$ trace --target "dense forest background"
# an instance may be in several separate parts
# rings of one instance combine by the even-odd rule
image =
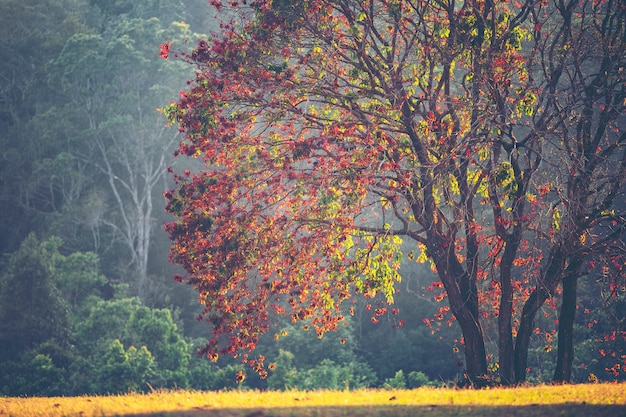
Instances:
[[[116,0],[5,0],[0,3],[0,136],[1,147],[0,178],[0,395],[60,395],[138,391],[162,388],[222,389],[237,386],[280,389],[301,388],[409,387],[456,380],[464,373],[459,330],[454,323],[439,319],[442,304],[433,281],[439,281],[426,264],[404,263],[396,305],[400,313],[382,317],[376,325],[363,312],[366,301],[357,299],[354,317],[338,332],[321,337],[285,321],[257,348],[275,365],[268,379],[260,380],[235,359],[221,358],[215,364],[193,353],[207,338],[208,325],[195,321],[200,309],[195,291],[172,280],[177,269],[167,261],[169,242],[161,226],[167,219],[162,194],[170,186],[166,168],[176,163],[172,156],[179,139],[177,128],[169,128],[158,109],[175,100],[194,70],[180,61],[159,59],[159,45],[167,39],[181,46],[206,37],[219,27],[206,0],[146,1]],[[605,357],[605,344],[615,342],[604,338],[626,315],[624,300],[606,305],[594,276],[581,279],[576,328],[575,381],[614,379],[615,358]],[[530,352],[531,382],[549,381],[555,358],[556,334],[537,334]],[[540,320],[556,321],[558,299],[548,304]]]

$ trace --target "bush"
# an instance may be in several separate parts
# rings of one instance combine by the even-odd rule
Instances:
[[[189,372],[189,388],[198,390],[209,391],[214,391],[246,388],[245,377],[245,372],[240,365],[231,364],[219,367],[205,358],[196,357],[191,362],[191,366]],[[237,374],[243,371],[244,380],[237,382]]]
[[[90,308],[87,315],[76,327],[77,347],[83,358],[94,361],[110,348],[110,344],[116,339],[124,346],[146,347],[150,354],[152,360],[150,373],[146,374],[148,379],[145,381],[155,388],[188,388],[189,361],[191,356],[189,346],[180,333],[169,310],[161,309],[152,309],[142,305],[138,298],[121,298],[109,300],[97,300]],[[82,372],[99,374],[99,369],[90,368],[87,363]],[[84,385],[78,385],[77,391],[85,390]]]
[[[386,378],[383,385],[385,389],[406,389],[406,379],[403,370],[398,370],[395,374],[393,378]]]
[[[328,389],[334,390],[368,388],[376,384],[376,376],[373,370],[366,364],[358,362],[351,362],[347,364],[338,364],[329,359],[324,359],[317,365],[308,369],[298,370],[294,365],[294,355],[290,352],[281,349],[268,379],[268,388],[279,390],[291,389],[308,390]]]
[[[154,359],[145,346],[138,349],[133,346],[126,349],[119,340],[114,340],[100,359],[96,381],[95,391],[101,394],[113,394],[122,393],[130,391],[136,392],[145,390],[147,387],[146,383],[152,370]]]
[[[367,365],[360,363],[352,363],[345,365],[340,365],[329,359],[323,359],[319,365],[302,372],[298,372],[295,377],[297,389],[308,390],[327,389],[331,390],[350,389],[366,388],[373,385],[376,380],[375,374]]]
[[[430,382],[426,374],[420,371],[413,371],[408,374],[407,383],[407,388],[416,388],[427,385],[430,385]]]
[[[349,377],[343,368],[336,365],[331,359],[324,359],[319,365],[300,374],[298,385],[298,388],[306,390],[325,389],[336,390],[344,388],[347,388],[347,381]]]
[[[67,385],[65,378],[64,371],[56,366],[48,355],[39,353],[33,351],[25,354],[20,363],[16,364],[8,373],[7,377],[11,378],[8,391],[4,393],[13,396],[20,396],[24,395],[29,396],[37,395],[50,396],[59,396],[65,394]]]
[[[278,390],[290,389],[296,386],[297,384],[298,373],[293,364],[294,360],[294,356],[291,352],[280,349],[279,354],[274,364],[274,368],[267,380],[268,388]]]

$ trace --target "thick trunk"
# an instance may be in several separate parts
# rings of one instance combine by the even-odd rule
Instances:
[[[572,366],[574,353],[573,336],[573,331],[576,308],[577,296],[577,280],[578,276],[575,273],[566,277],[563,281],[563,286],[562,303],[560,312],[558,332],[558,345],[557,362],[553,380],[556,382],[566,383],[571,381]]]
[[[475,282],[470,275],[465,271],[452,253],[439,249],[434,251],[434,258],[437,265],[440,277],[446,289],[451,310],[459,324],[463,333],[466,363],[466,375],[469,382],[475,385],[482,384],[487,373],[486,352],[484,342],[484,333],[478,315],[478,296]],[[440,244],[437,248],[444,248],[445,244]]]
[[[487,372],[486,354],[484,342],[484,337],[482,328],[477,320],[476,321],[465,307],[462,313],[456,314],[457,320],[461,327],[463,333],[465,352],[467,377],[471,383],[480,385],[484,378]]]
[[[514,358],[514,349],[512,329],[513,301],[513,288],[511,272],[512,265],[520,242],[520,232],[518,228],[515,234],[509,236],[501,263],[500,286],[501,293],[499,306],[498,325],[498,344],[499,374],[502,385],[512,385],[515,381]]]
[[[520,323],[516,340],[514,354],[515,383],[525,382],[526,378],[528,351],[530,340],[535,328],[535,319],[537,311],[554,292],[559,283],[562,279],[565,261],[562,247],[556,245],[553,249],[550,255],[550,259],[540,282],[535,288],[524,305],[520,319]]]
[[[487,373],[486,352],[484,342],[484,333],[479,319],[478,310],[478,299],[476,285],[467,272],[463,271],[459,264],[453,259],[450,263],[451,268],[447,271],[452,271],[452,277],[458,277],[456,281],[459,285],[457,286],[450,282],[450,275],[444,282],[448,293],[451,309],[460,325],[463,334],[466,360],[466,369],[467,377],[472,384],[480,385],[484,379]]]

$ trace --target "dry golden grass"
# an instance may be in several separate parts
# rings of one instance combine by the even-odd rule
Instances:
[[[479,390],[464,390],[433,388],[422,388],[414,390],[383,390],[291,392],[269,392],[247,391],[216,392],[166,391],[143,395],[134,394],[117,396],[30,398],[0,398],[0,417],[34,417],[41,416],[58,417],[143,416],[198,417],[203,416],[302,417],[413,416],[446,417],[459,416],[560,416],[575,417],[626,416],[626,384],[594,384],[585,385],[541,386],[514,388],[498,388]]]

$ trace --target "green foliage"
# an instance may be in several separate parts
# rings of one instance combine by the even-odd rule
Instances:
[[[9,375],[15,377],[15,381],[12,382],[13,395],[28,395],[59,396],[64,395],[67,391],[66,372],[55,365],[52,359],[47,354],[38,354],[34,352],[25,355],[20,362],[18,372],[14,372]]]
[[[348,388],[351,377],[349,370],[345,367],[337,366],[331,359],[324,359],[320,364],[315,367],[303,372],[299,376],[297,384],[298,389],[304,390],[325,389],[335,390]]]
[[[133,391],[140,391],[148,388],[146,382],[152,370],[154,359],[148,349],[144,346],[138,349],[132,345],[126,350],[121,342],[116,339],[110,343],[102,355],[98,356],[96,360],[96,367],[98,371],[95,376],[93,389],[97,392],[109,394]]]
[[[117,213],[100,153],[117,156],[115,168],[134,155],[140,156],[129,167],[170,154],[163,137],[175,138],[176,130],[166,131],[156,109],[174,97],[194,71],[178,59],[158,60],[159,44],[171,39],[174,51],[196,37],[188,27],[208,32],[206,1],[7,0],[0,2],[0,80],[0,208],[0,251],[4,256],[0,278],[0,395],[49,395],[141,391],[149,387],[189,387],[215,390],[242,387],[235,382],[240,363],[213,364],[194,356],[178,322],[182,316],[187,336],[199,335],[195,318],[198,309],[186,307],[196,298],[187,291],[174,301],[165,254],[166,239],[150,243],[151,273],[161,275],[150,283],[155,296],[139,302],[132,287],[125,292],[115,282],[133,283],[134,274],[126,267],[131,257],[120,236],[123,213]],[[400,287],[397,267],[405,250],[387,217],[377,241],[363,239],[356,231],[342,237],[344,246],[336,251],[338,261],[357,259],[347,267],[361,293],[384,295],[404,312],[405,329],[395,331],[396,318],[373,326],[368,313],[320,339],[316,333],[291,324],[282,327],[288,332],[270,347],[269,359],[276,365],[266,384],[272,388],[337,388],[402,384],[396,370],[402,370],[407,388],[427,384],[429,379],[451,379],[463,371],[461,355],[450,350],[450,340],[458,339],[458,332],[445,328],[435,335],[420,322],[438,309],[397,292]],[[333,133],[330,145],[349,144],[350,151],[318,172],[341,172],[345,177],[327,190],[317,187],[324,196],[316,206],[332,218],[344,203],[355,208],[363,189],[349,187],[368,182],[367,176],[353,180],[370,165],[402,162],[398,173],[412,173],[417,189],[409,193],[403,175],[379,175],[392,181],[379,183],[385,190],[379,204],[388,212],[402,206],[388,195],[399,189],[416,199],[433,178],[436,202],[444,204],[446,191],[452,196],[442,214],[454,212],[464,183],[446,167],[430,170],[425,178],[415,178],[417,163],[408,156],[413,146],[406,137],[392,133],[398,145],[396,155],[392,141],[380,137],[363,147],[356,138]],[[445,56],[422,55],[420,43],[408,62],[414,72],[408,76],[407,94],[426,107],[415,108],[414,122],[424,140],[433,142],[432,167],[467,152],[478,157],[468,169],[469,187],[478,186],[476,196],[488,200],[491,178],[507,213],[515,195],[533,170],[516,179],[513,168],[524,149],[533,149],[532,138],[503,159],[487,144],[475,143],[477,138],[457,143],[436,140],[432,129],[452,122],[451,114],[428,121],[428,102],[416,99],[428,85],[437,85],[440,74],[429,80],[422,58],[431,56],[435,73],[439,73]],[[605,301],[598,288],[608,283],[591,281],[581,292],[576,324],[574,381],[586,381],[590,375],[613,380],[617,359],[624,353],[618,329],[624,328],[624,294]],[[362,116],[383,115],[389,125],[401,121],[394,91],[392,107],[383,99],[366,96],[381,87],[365,66],[346,68],[345,80],[359,91],[335,91],[327,102],[358,110],[356,116],[316,105],[324,129],[359,124]],[[471,127],[496,143],[512,134],[507,128],[533,118],[542,119],[543,93],[516,85],[532,69],[520,68],[518,75],[494,84],[505,95],[507,109],[517,120],[490,127],[486,119]],[[432,20],[435,48],[424,38],[423,47],[433,51],[446,51],[440,40],[468,39],[463,52],[446,54],[466,61],[470,44],[478,40],[476,13],[459,14],[458,32],[447,22]],[[349,31],[327,40],[351,39],[366,42],[370,19],[412,17],[401,2],[391,2],[387,13],[369,17],[366,9],[356,8]],[[547,352],[544,332],[534,336],[529,363],[534,381],[549,381],[556,351]],[[557,178],[545,202],[553,211],[541,216],[556,232],[565,233],[571,221],[565,205],[552,200],[568,194]],[[310,154],[323,161],[312,143],[296,143],[296,148],[274,131],[274,156],[292,155],[296,168],[306,167]],[[273,1],[271,8],[290,32],[298,29],[312,3]],[[238,121],[245,111],[227,112],[223,121],[209,108],[198,108],[196,117],[200,134]],[[261,65],[274,78],[288,79],[297,60],[276,49]],[[522,26],[514,26],[499,43],[522,54],[531,34]],[[566,126],[538,133],[542,141],[576,149],[583,145],[567,143]],[[333,63],[324,59],[309,62],[317,85],[326,85]],[[477,83],[482,74],[470,71],[446,103],[463,103],[470,97],[454,96]],[[314,39],[303,62],[342,47]],[[208,233],[218,221],[195,211],[195,233]],[[378,47],[393,60],[390,43],[368,50],[373,65],[388,65],[375,57]],[[433,260],[436,247],[421,246],[414,256],[420,261]],[[172,104],[164,110],[175,121],[191,110]],[[254,64],[252,54],[262,45],[252,45],[247,54],[236,52],[237,62]],[[607,206],[598,211],[602,217],[623,219],[620,209]],[[296,181],[302,194],[316,179],[308,172]],[[401,275],[420,277],[416,287],[427,286],[431,276],[420,270]],[[594,106],[619,113],[609,99],[597,99]],[[576,111],[554,120],[570,121],[585,124]],[[597,147],[604,161],[612,161],[606,142]],[[204,181],[194,193],[205,193],[219,182]],[[172,215],[183,215],[183,201],[172,201]],[[579,201],[602,201],[603,184],[595,195]],[[218,96],[223,103],[226,90],[237,83],[227,77],[228,82]],[[470,104],[469,108],[491,115],[492,108]],[[463,63],[457,61],[453,77],[461,80]],[[534,150],[552,163],[551,149]],[[594,145],[580,155],[593,162]],[[172,304],[185,310],[180,315],[163,308]],[[282,112],[276,111],[269,120],[279,126]],[[497,25],[512,21],[509,15],[499,14]],[[286,98],[277,88],[264,97]],[[160,199],[160,186],[152,194],[156,208]],[[574,45],[557,53],[567,56],[578,47]],[[258,164],[260,152],[244,156]],[[297,43],[295,37],[280,46],[287,49]],[[593,42],[598,52],[611,42]],[[492,32],[483,40],[484,46],[496,39]],[[482,202],[475,221],[486,216]],[[454,119],[470,121],[469,114],[460,113]],[[249,377],[243,384],[265,386]],[[360,59],[356,48],[344,56]],[[611,177],[597,171],[592,180]],[[525,195],[539,198],[540,193],[532,189]],[[608,78],[621,79],[607,67]],[[582,65],[581,76],[595,63]],[[378,73],[387,82],[389,70]],[[272,168],[288,165],[284,158]],[[411,227],[417,218],[406,216]],[[290,256],[301,253],[298,244]],[[603,123],[609,132],[616,125]],[[492,172],[483,170],[493,162]]]
[[[111,393],[148,389],[148,384],[154,387],[188,386],[189,348],[173,320],[171,312],[166,309],[152,309],[142,305],[137,298],[126,298],[122,287],[118,287],[118,297],[106,301],[100,297],[104,279],[98,272],[98,257],[91,253],[75,253],[65,256],[59,253],[60,239],[53,238],[40,243],[31,235],[9,260],[0,289],[0,316],[2,320],[0,335],[3,351],[0,361],[4,376],[0,382],[0,392],[15,395],[59,395],[65,393]]]
[[[140,307],[133,311],[125,328],[126,338],[132,344],[138,346],[149,346],[156,362],[155,371],[150,379],[151,385],[155,387],[184,387],[188,385],[187,376],[189,361],[189,347],[178,331],[177,327],[173,320],[170,309],[150,309],[146,307]]]
[[[0,395],[46,395],[99,393],[147,389],[146,382],[156,387],[188,386],[191,352],[169,309],[147,307],[123,292],[115,283],[135,278],[128,270],[129,257],[120,236],[121,215],[111,210],[114,199],[102,170],[95,163],[100,152],[121,158],[136,155],[146,163],[171,154],[166,142],[176,137],[176,130],[167,131],[157,109],[181,88],[190,71],[183,63],[158,59],[158,45],[168,38],[182,47],[184,40],[195,38],[185,21],[188,16],[198,23],[208,7],[192,16],[187,12],[201,2],[187,1],[80,1],[67,0],[21,1],[0,1],[0,33],[5,41],[0,46],[0,80],[0,144],[3,150],[0,160],[0,205],[3,213],[0,223],[0,250],[3,255],[0,278]],[[129,147],[120,151],[115,145],[102,140],[103,149],[99,149],[95,139],[108,139],[112,135],[136,139],[147,148]],[[162,294],[159,307],[165,307],[171,280],[169,272],[162,272],[168,285],[154,285],[154,291]],[[146,206],[151,198],[160,202],[159,191],[135,196]],[[123,179],[140,183],[149,175]],[[26,235],[33,229],[42,241]],[[165,173],[165,166],[157,166],[157,172]],[[128,195],[123,206],[133,199]]]
[[[196,356],[190,360],[189,375],[189,387],[198,390],[207,390],[212,391],[227,390],[246,387],[246,381],[237,382],[237,374],[242,371],[241,365],[231,364],[223,365],[219,366],[205,358]]]
[[[273,389],[355,389],[375,386],[377,381],[376,372],[355,352],[358,348],[355,336],[354,324],[352,320],[346,319],[344,323],[338,327],[337,331],[324,334],[320,339],[308,320],[299,326],[288,324],[281,326],[281,331],[274,335],[275,343],[264,342],[269,350],[273,345],[279,350],[276,354],[268,357],[268,361],[272,363],[267,381],[267,387]]]
[[[0,361],[0,395],[18,396],[23,395],[54,395],[58,396],[73,393],[71,380],[71,368],[77,359],[72,348],[59,345],[56,340],[52,339],[31,350],[23,353],[18,360],[8,361]]]
[[[355,285],[358,290],[364,294],[372,296],[378,293],[383,294],[389,303],[393,303],[395,291],[395,286],[401,281],[401,277],[397,271],[402,259],[402,253],[400,249],[403,240],[397,236],[385,236],[374,239],[365,235],[364,239],[368,244],[368,248],[359,248],[355,249],[354,257],[356,261],[354,265],[354,271],[350,271],[355,275]],[[349,250],[353,250],[351,239],[346,239]]]
[[[117,339],[124,340],[126,323],[134,310],[141,307],[138,299],[132,298],[123,298],[110,300],[92,299],[93,304],[89,310],[88,314],[76,325],[75,332],[76,338],[78,343],[77,347],[82,354],[89,355],[105,348],[109,341]]]
[[[384,382],[383,387],[387,389],[405,389],[407,385],[406,382],[406,378],[404,374],[403,370],[398,370],[395,374],[393,378],[387,378]]]
[[[135,351],[141,352],[145,348],[150,354],[150,372],[132,373],[133,378],[140,374],[152,387],[186,387],[188,383],[187,376],[190,356],[189,347],[180,334],[169,310],[163,309],[151,309],[142,305],[137,298],[122,298],[110,300],[96,300],[88,314],[76,327],[77,347],[83,356],[95,360],[111,350],[111,343],[116,340],[124,346],[128,346],[128,354],[132,358]],[[81,372],[95,374],[96,379],[101,371],[96,367],[92,367],[88,362],[83,364],[86,368]],[[146,385],[139,384],[133,379],[128,386],[146,388]],[[99,385],[95,391],[102,392]],[[135,350],[131,355],[131,348]],[[128,375],[123,372],[119,375]]]
[[[276,390],[291,389],[297,385],[298,373],[294,365],[294,356],[291,352],[280,349],[277,357],[274,362],[274,367],[268,378],[268,388]]]
[[[8,261],[0,286],[0,316],[2,320],[0,335],[2,346],[0,393],[11,395],[52,395],[92,393],[116,393],[131,390],[145,390],[149,387],[188,387],[190,350],[174,321],[170,310],[147,308],[136,298],[128,298],[122,285],[117,287],[118,296],[107,300],[101,298],[101,289],[106,281],[98,272],[98,257],[92,253],[73,253],[65,257],[59,251],[62,242],[55,238],[40,243],[31,235]]]
[[[376,379],[375,373],[364,363],[358,363],[338,364],[329,359],[324,359],[318,364],[311,368],[299,370],[293,365],[294,354],[281,350],[268,380],[268,388],[281,390],[288,389],[311,390],[325,389],[334,390],[356,389],[374,386]]]
[[[345,322],[338,327],[337,331],[325,333],[321,339],[312,328],[310,321],[306,321],[300,326],[290,324],[283,326],[281,332],[275,336],[277,338],[276,347],[294,355],[295,362],[299,368],[304,369],[311,368],[319,364],[325,359],[330,359],[339,364],[345,364],[359,360],[358,355],[354,352],[357,348],[354,333],[354,324],[347,318]]]
[[[90,4],[95,6],[101,11],[103,19],[108,20],[118,18],[123,19],[127,19],[139,17],[155,17],[163,19],[181,19],[183,6],[180,0],[163,1],[157,0],[150,0],[139,2],[128,0],[89,0]]]
[[[55,339],[51,339],[37,347],[20,355],[19,360],[9,361],[0,361],[0,394],[13,396],[28,395],[66,395],[72,392],[69,380],[71,366],[76,359],[73,350],[66,345],[59,345]]]
[[[430,385],[430,381],[427,376],[427,375],[420,371],[413,371],[408,374],[406,387],[410,389],[417,388],[422,387],[420,386]]]
[[[359,329],[356,342],[363,360],[375,370],[379,381],[394,377],[397,370],[403,370],[406,376],[414,372],[422,372],[431,380],[455,380],[463,370],[459,365],[462,361],[462,354],[451,347],[450,342],[461,337],[458,329],[445,321],[434,320],[430,328],[422,320],[432,315],[439,304],[431,301],[432,296],[424,289],[435,277],[427,265],[407,261],[403,263],[400,271],[404,276],[411,277],[405,280],[406,287],[412,291],[401,291],[396,294],[394,306],[399,310],[398,315],[388,314],[378,317],[379,323],[373,324],[370,314],[359,315],[354,326]],[[416,292],[413,288],[421,288],[424,293],[419,302],[415,302]],[[404,320],[404,325],[400,328],[394,327],[400,320]],[[368,300],[361,302],[374,304],[380,300]]]
[[[80,252],[75,252],[67,256],[63,256],[57,252],[55,255],[55,265],[56,285],[71,308],[75,312],[82,310],[90,300],[90,296],[100,296],[100,290],[106,283],[106,278],[98,273],[98,266],[99,260],[96,254],[91,252],[86,253]]]
[[[33,235],[29,235],[16,253],[11,256],[7,269],[2,278],[0,296],[0,343],[3,347],[2,360],[15,360],[24,352],[28,351],[45,342],[54,338],[62,345],[69,344],[70,330],[69,325],[68,308],[54,282],[53,252],[59,244],[56,240],[40,243]]]

